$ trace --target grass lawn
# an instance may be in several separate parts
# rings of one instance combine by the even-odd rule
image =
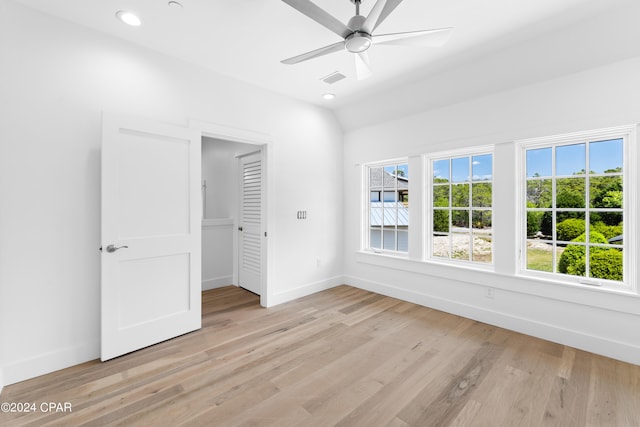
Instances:
[[[539,271],[553,272],[553,264],[552,251],[550,250],[534,248],[527,248],[527,269]],[[559,260],[564,248],[557,248],[556,253],[556,262]]]

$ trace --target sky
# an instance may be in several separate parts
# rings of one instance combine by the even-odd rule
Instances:
[[[619,139],[559,146],[555,148],[556,176],[569,176],[586,169],[587,149],[589,158],[589,170],[595,173],[602,173],[606,170],[614,169],[623,166],[623,140]],[[451,159],[437,160],[433,162],[433,175],[437,178],[451,179],[451,182],[464,182],[469,180],[470,170],[474,181],[481,180],[491,180],[493,167],[491,154],[484,155],[459,157]],[[526,160],[527,177],[540,176],[552,176],[552,166],[553,148],[527,149]],[[404,176],[409,178],[408,163],[384,167],[387,172],[392,173],[397,169],[404,171]]]
[[[556,147],[556,175],[572,175],[577,172],[587,169],[586,165],[587,149],[589,157],[589,165],[588,170],[595,173],[602,173],[606,170],[614,169],[623,166],[623,143],[622,139],[611,140],[560,146]],[[540,176],[552,176],[552,166],[553,148],[541,148],[527,151],[526,159],[527,177]]]
[[[404,163],[405,164],[401,164],[390,166],[385,166],[384,170],[389,173],[394,174],[396,169],[400,170],[404,172],[404,177],[409,178],[409,175],[408,164]]]
[[[451,182],[463,182],[469,180],[470,170],[474,180],[492,180],[492,154],[484,154],[484,155],[461,157],[451,159],[437,160],[433,162],[433,174],[435,178],[440,178],[451,179]]]

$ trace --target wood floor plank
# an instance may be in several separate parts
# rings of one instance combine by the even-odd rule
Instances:
[[[394,426],[475,426],[605,426],[640,427],[640,366],[632,365],[348,286],[341,286],[271,308],[260,308],[258,296],[233,286],[203,292],[203,329],[103,363],[96,360],[4,388],[0,402],[69,402],[72,412],[0,413],[1,426],[200,426]]]

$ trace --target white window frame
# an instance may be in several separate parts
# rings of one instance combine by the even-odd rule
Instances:
[[[475,156],[488,155],[492,155],[492,178],[490,181],[492,188],[492,201],[490,210],[493,221],[494,213],[494,194],[495,160],[494,145],[485,145],[480,146],[426,154],[424,157],[425,169],[425,182],[424,189],[425,211],[424,254],[427,261],[441,264],[452,265],[458,267],[469,267],[491,271],[495,271],[495,233],[492,233],[492,240],[491,244],[492,260],[490,263],[470,260],[465,260],[433,256],[433,191],[434,187],[433,180],[433,163],[439,160],[445,160],[462,157],[469,157],[470,159]],[[469,181],[470,203],[472,199],[472,188],[473,180]],[[451,214],[448,219],[451,225]],[[479,182],[488,182],[486,181],[476,181]]]
[[[370,244],[370,235],[371,231],[370,218],[371,203],[370,168],[384,168],[390,166],[400,165],[404,164],[409,165],[409,160],[407,156],[400,158],[368,163],[362,165],[363,183],[363,193],[362,225],[361,229],[362,235],[362,251],[371,253],[380,254],[391,255],[396,257],[407,258],[410,248],[406,252],[383,249],[385,240],[381,239],[381,248],[372,248]],[[407,239],[409,239],[411,226],[410,223],[407,227]]]
[[[530,277],[561,284],[593,287],[611,290],[617,290],[638,292],[638,287],[636,283],[637,268],[635,264],[637,251],[638,201],[631,196],[636,194],[637,188],[637,173],[635,169],[638,163],[637,142],[637,134],[636,125],[625,126],[573,133],[516,141],[516,146],[518,155],[517,162],[518,188],[516,199],[517,203],[519,261],[517,270],[517,274],[524,277]],[[613,139],[623,139],[623,234],[625,238],[623,249],[623,282],[619,282],[610,280],[532,270],[526,269],[527,257],[527,224],[526,193],[527,189],[526,164],[526,150],[611,140]],[[586,173],[589,168],[589,159],[586,158]],[[590,209],[586,203],[585,212]],[[553,213],[557,207],[552,206]],[[555,170],[552,175],[555,179]]]

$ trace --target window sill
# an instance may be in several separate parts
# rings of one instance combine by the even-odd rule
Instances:
[[[546,298],[626,313],[640,315],[640,295],[630,290],[620,290],[568,282],[551,280],[520,274],[509,274],[497,272],[490,269],[464,265],[454,265],[431,261],[413,260],[407,258],[362,251],[356,251],[356,262],[410,273],[414,273],[476,285],[489,287],[505,291]]]

